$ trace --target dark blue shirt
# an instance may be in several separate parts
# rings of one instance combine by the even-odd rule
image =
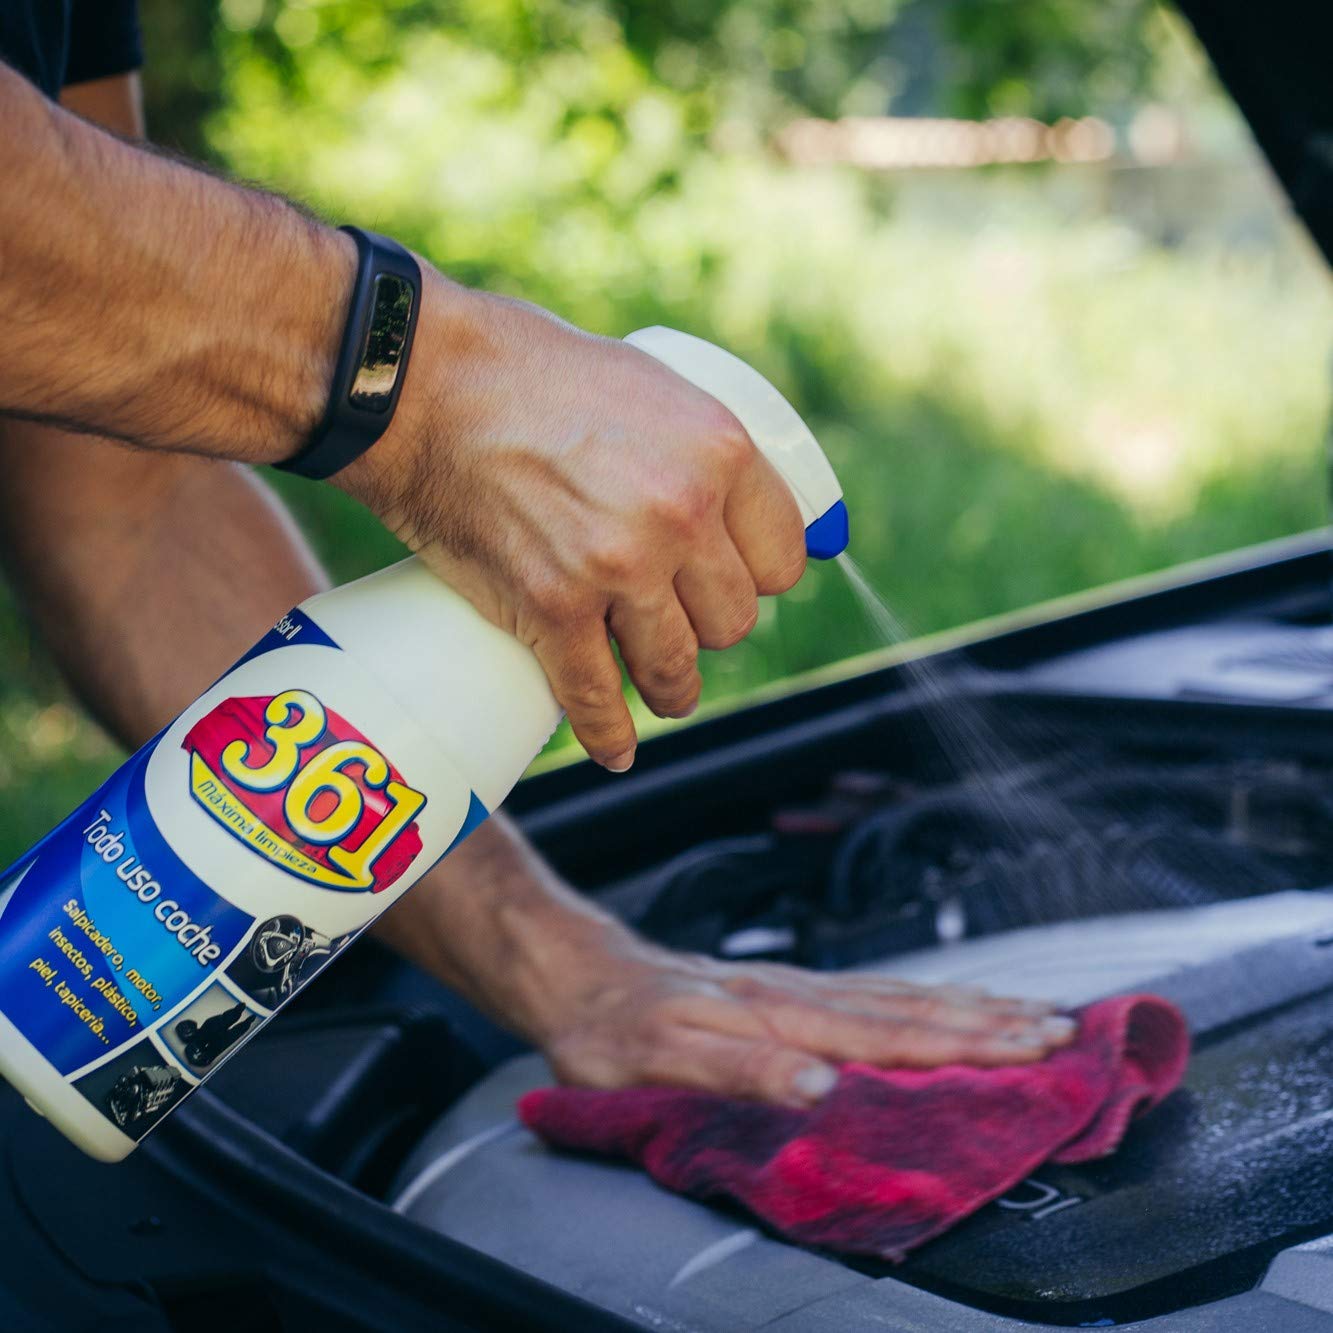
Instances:
[[[54,99],[66,85],[128,72],[142,65],[142,55],[137,0],[0,0],[0,60],[7,62]]]

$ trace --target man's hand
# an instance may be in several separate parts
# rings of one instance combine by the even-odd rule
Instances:
[[[1071,1040],[1075,1025],[1047,1004],[995,998],[967,988],[918,986],[872,975],[819,974],[771,964],[729,964],[653,946],[562,884],[499,816],[474,833],[380,921],[380,936],[545,1052],[558,1078],[603,1089],[647,1083],[676,1085],[794,1105],[806,1105],[830,1090],[837,1065],[849,1061],[925,1068],[955,1061],[989,1065],[1029,1063]]]
[[[698,701],[697,650],[730,646],[753,627],[757,594],[782,592],[799,577],[805,560],[799,512],[787,489],[735,419],[716,401],[637,349],[585,334],[529,305],[467,290],[426,266],[414,349],[391,430],[336,481],[370,506],[487,616],[534,648],[581,741],[599,762],[622,771],[633,759],[635,736],[607,635],[613,634],[640,693],[658,714],[682,716]],[[0,415],[25,417],[163,450],[250,462],[276,462],[295,454],[321,419],[356,266],[352,241],[281,201],[153,155],[49,104],[24,80],[0,64],[0,286],[9,334],[0,336]]]
[[[1047,1005],[997,998],[966,988],[918,986],[875,975],[819,974],[774,964],[732,964],[661,950],[627,935],[591,956],[575,990],[553,1009],[539,1040],[556,1074],[564,1082],[606,1088],[643,1084],[665,1084],[797,1106],[809,1105],[833,1088],[837,1066],[851,1060],[883,1066],[930,1067],[957,1062],[985,1066],[1033,1062],[1072,1038],[1076,1025]]]
[[[757,595],[783,592],[798,580],[806,563],[801,517],[787,487],[726,407],[647,355],[618,341],[592,336],[522,302],[466,291],[428,271],[417,340],[394,427],[377,445],[336,479],[371,508],[489,619],[534,648],[579,740],[594,758],[616,772],[630,767],[636,739],[608,638],[608,628],[644,701],[658,716],[685,717],[699,698],[698,649],[726,649],[749,633],[757,618]]]

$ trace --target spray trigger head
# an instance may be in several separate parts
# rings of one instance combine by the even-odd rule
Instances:
[[[808,556],[822,560],[830,559],[842,553],[849,543],[849,516],[844,502],[840,498],[823,514],[806,526],[806,543]]]
[[[828,559],[841,553],[849,542],[849,521],[839,482],[817,441],[797,412],[768,380],[738,357],[707,341],[660,325],[632,332],[624,340],[655,358],[720,401],[739,420],[756,446],[783,477],[797,502],[806,531],[807,554],[815,559]]]

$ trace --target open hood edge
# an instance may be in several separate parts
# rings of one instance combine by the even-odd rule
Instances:
[[[1300,216],[1327,260],[1333,264],[1333,83],[1328,70],[1330,43],[1333,39],[1333,12],[1324,0],[1269,0],[1265,5],[1249,0],[1177,0],[1178,7],[1189,21]]]

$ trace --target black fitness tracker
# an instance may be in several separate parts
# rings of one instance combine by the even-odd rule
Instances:
[[[392,239],[348,225],[340,229],[353,237],[358,248],[358,267],[328,404],[318,427],[304,447],[293,457],[275,465],[280,469],[313,479],[324,479],[341,470],[369,449],[388,430],[404,380],[416,323],[421,289],[421,272],[414,256]]]

